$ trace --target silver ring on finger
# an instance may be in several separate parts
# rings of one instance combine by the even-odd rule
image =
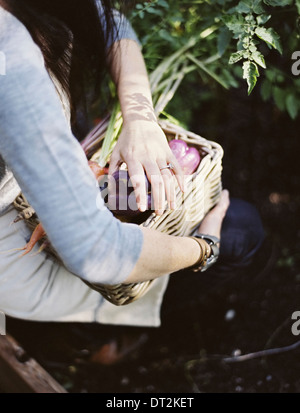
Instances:
[[[160,167],[160,171],[165,170],[163,169],[168,169],[172,171],[174,170],[174,166],[170,163],[167,164],[167,165],[161,168]]]

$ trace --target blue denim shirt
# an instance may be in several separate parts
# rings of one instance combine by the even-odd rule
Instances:
[[[120,223],[99,199],[99,190],[95,179],[88,166],[86,158],[80,145],[73,136],[54,85],[45,68],[42,53],[23,24],[0,6],[0,49],[6,57],[5,75],[0,75],[0,153],[5,163],[6,173],[0,184],[1,209],[10,204],[21,189],[37,213],[52,244],[69,270],[83,279],[93,283],[103,283],[112,284],[123,282],[131,272],[139,257],[143,241],[142,232],[137,225]],[[109,40],[108,45],[119,38],[137,39],[127,20],[122,19],[123,23],[115,38]]]

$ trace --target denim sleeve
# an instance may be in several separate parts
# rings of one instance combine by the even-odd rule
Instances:
[[[122,39],[130,39],[135,41],[141,46],[138,38],[135,32],[127,18],[121,13],[114,9],[113,14],[113,32],[111,33],[106,41],[106,48],[108,49],[113,43]],[[104,33],[106,32],[106,20],[104,15],[102,6],[100,1],[97,1],[98,11],[99,9],[99,15],[101,20]]]
[[[96,180],[89,168],[82,148],[72,134],[70,127],[64,115],[62,107],[54,86],[44,66],[42,54],[24,26],[14,17],[0,7],[0,25],[1,29],[0,48],[6,56],[6,76],[0,76],[0,154],[13,172],[22,190],[37,213],[52,244],[69,270],[88,282],[112,284],[123,282],[133,269],[140,255],[143,241],[142,232],[138,225],[120,223],[102,203]]]

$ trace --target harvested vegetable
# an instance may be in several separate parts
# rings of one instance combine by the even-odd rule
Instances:
[[[29,241],[22,249],[24,251],[22,255],[23,256],[29,253],[33,248],[35,244],[43,238],[46,234],[46,233],[41,223],[39,223],[34,230]]]
[[[138,208],[135,195],[133,186],[130,179],[128,172],[125,170],[119,170],[113,173],[110,185],[108,200],[108,207],[115,215],[120,216],[125,216],[130,217],[135,216],[141,213],[141,212]],[[145,177],[145,182],[147,193],[148,204],[147,206],[148,210],[151,209],[151,186],[146,176]],[[100,191],[103,188],[105,187],[100,187]]]
[[[195,147],[189,147],[185,141],[178,139],[174,139],[169,142],[169,145],[173,153],[180,165],[185,175],[189,175],[195,172],[198,167],[200,163],[201,159],[199,152]]]
[[[100,177],[108,173],[108,169],[104,167],[104,168],[100,166],[97,162],[93,161],[88,161],[88,164],[94,175],[97,180],[99,180]]]

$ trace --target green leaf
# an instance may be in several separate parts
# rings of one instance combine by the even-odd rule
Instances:
[[[300,0],[295,0],[296,5],[298,12],[299,15],[300,13]]]
[[[292,4],[293,0],[263,0],[265,4],[269,5],[274,7],[279,6],[283,7]]]
[[[242,47],[246,49],[247,49],[252,38],[250,35],[244,34],[245,35],[241,36],[240,40],[241,40]]]
[[[229,64],[234,64],[241,60],[244,56],[245,52],[246,51],[242,50],[231,54],[231,55],[229,59]]]
[[[285,105],[286,93],[283,89],[276,86],[273,89],[273,97],[276,104],[278,108],[282,111],[286,110],[285,109]]]
[[[229,45],[231,39],[231,35],[229,29],[226,27],[222,27],[219,32],[219,34],[217,40],[217,47],[219,56],[222,56],[225,52]]]
[[[255,34],[262,40],[266,43],[271,46],[277,50],[282,54],[282,48],[279,35],[271,28],[266,29],[265,27],[257,27],[255,30]]]
[[[186,56],[188,58],[200,69],[207,73],[210,76],[220,84],[226,89],[228,89],[228,86],[226,82],[219,76],[214,72],[208,68],[205,64],[198,59],[193,56],[193,55],[188,53]]]
[[[251,42],[249,46],[249,50],[252,54],[256,52],[257,52],[257,48],[253,42]]]
[[[268,80],[272,83],[274,83],[276,78],[276,72],[273,70],[267,70],[265,73],[266,76]]]
[[[253,7],[252,5],[253,12],[259,15],[264,13],[264,11],[265,11],[263,7],[262,2],[261,0],[253,0]]]
[[[289,114],[292,119],[296,119],[296,116],[297,118],[299,108],[298,101],[295,95],[293,94],[288,94],[288,96],[286,98],[286,108]]]
[[[256,17],[257,23],[259,25],[264,25],[271,17],[271,15],[261,14]]]
[[[158,4],[160,7],[169,8],[170,6],[168,2],[164,0],[159,0],[158,3]]]
[[[257,50],[254,52],[253,52],[251,56],[255,62],[263,68],[266,69],[266,65],[265,63],[264,56]]]
[[[257,66],[254,62],[249,61],[245,61],[243,64],[243,79],[246,79],[248,86],[248,94],[249,96],[257,82],[257,77],[259,77],[259,72]]]
[[[285,75],[282,74],[282,72],[278,72],[280,73],[276,73],[276,82],[277,84],[282,83],[286,82],[285,81]]]
[[[272,92],[272,84],[269,80],[265,79],[262,84],[260,89],[261,95],[263,100],[266,101],[269,99],[270,99]]]
[[[244,26],[245,22],[243,17],[240,15],[226,15],[222,17],[222,19],[223,21],[230,31],[231,31],[235,34],[242,34],[244,31]]]
[[[257,14],[262,14],[264,11],[264,9],[262,5],[262,0],[241,0],[238,5],[237,4],[236,11],[239,13],[249,13],[253,12]]]
[[[235,77],[233,75],[227,68],[228,67],[224,67],[224,69],[222,71],[222,76],[226,81],[228,85],[234,88],[238,88],[239,87],[239,83]]]
[[[239,79],[242,79],[243,77],[243,70],[241,66],[240,65],[237,65],[233,66],[233,72],[235,76]]]
[[[250,38],[248,34],[244,33],[243,34],[239,36],[239,39],[237,43],[237,50],[242,50],[247,49]]]
[[[300,76],[299,78],[295,78],[293,79],[293,83],[294,87],[299,88],[300,90]]]
[[[117,141],[122,125],[123,121],[121,113],[120,106],[119,102],[117,101],[114,106],[113,109],[102,145],[102,147],[98,161],[98,164],[103,168],[107,163],[115,145]]]
[[[236,11],[239,13],[250,13],[251,11],[251,5],[248,3],[252,3],[248,0],[243,0],[245,1],[240,1],[236,8]]]
[[[154,14],[158,16],[162,16],[161,17],[163,16],[163,12],[160,10],[153,7],[148,7],[146,10],[146,12],[150,14]]]

